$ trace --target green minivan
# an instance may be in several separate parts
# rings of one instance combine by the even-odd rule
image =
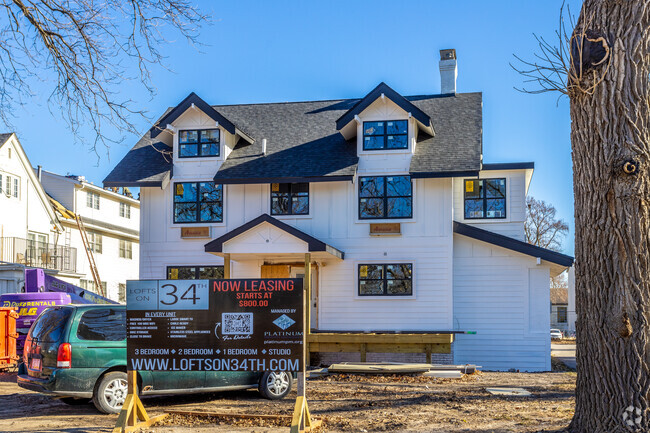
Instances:
[[[27,337],[17,380],[18,385],[27,389],[56,396],[68,404],[86,404],[91,400],[98,410],[104,413],[118,413],[127,395],[126,352],[126,307],[122,305],[70,305],[47,308],[33,324]],[[183,394],[257,388],[264,397],[271,399],[282,399],[290,392],[294,376],[287,372],[204,372],[194,371],[172,372],[138,371],[138,388],[141,395]]]

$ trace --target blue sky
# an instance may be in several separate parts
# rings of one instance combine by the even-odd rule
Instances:
[[[203,28],[200,39],[205,45],[196,50],[176,35],[169,35],[175,41],[163,48],[169,70],[153,67],[153,82],[158,94],[152,99],[136,82],[125,82],[120,91],[148,110],[151,117],[158,117],[166,107],[175,105],[193,90],[210,104],[228,104],[348,98],[362,97],[382,80],[403,95],[440,93],[439,49],[457,49],[459,72],[457,86],[459,92],[483,92],[483,149],[485,162],[535,161],[536,167],[530,194],[556,205],[559,216],[570,224],[571,231],[565,243],[565,253],[573,254],[573,203],[570,144],[569,101],[554,94],[532,95],[520,93],[513,88],[523,86],[523,79],[509,65],[515,53],[529,59],[537,46],[533,33],[552,39],[557,26],[561,1],[525,2],[497,1],[434,1],[321,1],[239,1],[233,2],[201,1],[201,7],[212,14],[214,23]],[[103,153],[100,160],[83,145],[77,144],[59,117],[51,115],[42,92],[15,113],[15,129],[32,163],[52,172],[81,174],[98,185],[137,139],[128,135],[123,145],[112,145],[109,156]],[[151,126],[144,120],[135,119],[141,132]],[[581,1],[566,2],[578,14]]]

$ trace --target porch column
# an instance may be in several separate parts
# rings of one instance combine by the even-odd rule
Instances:
[[[309,362],[309,356],[310,354],[308,344],[308,339],[310,331],[309,320],[309,302],[311,278],[311,257],[310,253],[305,253],[305,267],[303,287],[303,321],[304,325],[303,327],[304,331],[303,340],[303,353],[304,365],[302,371],[298,373],[297,390],[297,396],[305,396],[306,384],[306,380],[305,375],[306,367]]]
[[[225,253],[224,256],[224,279],[230,279],[231,277],[231,264],[230,253]]]
[[[305,257],[304,291],[305,299],[304,305],[307,335],[309,335],[311,327],[310,320],[311,293],[311,275],[311,254],[306,252]],[[307,350],[307,356],[309,356],[309,352]]]

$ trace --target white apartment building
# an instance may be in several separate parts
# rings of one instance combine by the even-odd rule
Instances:
[[[224,259],[231,260],[231,278],[297,277],[304,275],[307,252],[312,270],[310,351],[327,360],[341,352],[355,352],[340,333],[354,333],[359,341],[368,337],[356,359],[372,350],[372,334],[386,334],[402,352],[412,349],[442,354],[445,362],[478,364],[490,370],[550,371],[549,278],[562,272],[574,262],[571,257],[524,243],[525,202],[534,167],[533,162],[485,164],[482,157],[482,94],[456,92],[456,51],[442,50],[440,65],[442,93],[404,97],[383,82],[361,99],[234,105],[210,105],[193,93],[163,115],[104,180],[104,186],[140,187],[142,204],[140,274],[141,279],[214,278],[223,276]],[[376,353],[372,359],[394,359],[393,354]],[[420,341],[439,342],[419,346]]]
[[[20,291],[24,285],[24,267],[40,267],[45,269],[48,274],[66,277],[76,277],[75,260],[76,250],[68,248],[64,248],[57,245],[62,228],[20,142],[14,133],[0,134],[0,294]]]
[[[120,193],[104,189],[86,181],[83,176],[63,176],[40,169],[41,182],[46,192],[68,210],[81,215],[106,296],[114,300],[124,301],[126,280],[139,278],[139,249],[140,201]],[[59,219],[64,230],[58,242],[66,247],[77,248],[77,267],[78,279],[71,283],[96,291],[91,272],[89,262],[76,221],[59,215]]]

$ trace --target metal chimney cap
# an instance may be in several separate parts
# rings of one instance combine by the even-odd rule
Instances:
[[[454,60],[457,58],[456,55],[456,50],[454,49],[443,49],[445,50],[440,50],[440,54],[441,60]]]

